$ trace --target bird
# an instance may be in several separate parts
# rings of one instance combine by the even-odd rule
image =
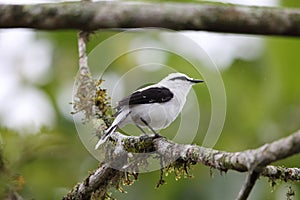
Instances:
[[[177,72],[170,74],[157,83],[137,90],[128,96],[122,99],[117,103],[116,112],[114,115],[115,119],[109,128],[105,130],[103,136],[99,140],[95,147],[97,149],[109,138],[110,134],[114,132],[119,128],[124,126],[127,124],[134,124],[144,133],[143,128],[147,127],[149,129],[157,136],[161,136],[156,131],[168,127],[178,116],[182,110],[185,103],[187,95],[194,84],[204,82],[203,80],[194,79],[182,73]]]

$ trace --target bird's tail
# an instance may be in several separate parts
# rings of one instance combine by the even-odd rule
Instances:
[[[119,112],[119,113],[110,127],[105,131],[103,136],[102,137],[98,142],[95,147],[95,149],[98,149],[108,138],[111,133],[115,132],[115,130],[119,127],[120,123],[122,123],[130,113],[130,111],[126,110],[121,111],[123,112]]]
[[[104,132],[104,134],[100,139],[97,144],[96,143],[95,149],[97,149],[105,142],[106,142],[107,139],[110,134],[115,131],[118,127],[119,126],[115,125],[110,127]]]

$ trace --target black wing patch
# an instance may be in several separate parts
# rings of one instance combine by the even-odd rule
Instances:
[[[161,103],[166,102],[172,99],[174,95],[168,88],[162,87],[152,87],[154,88],[149,88],[145,90],[139,91],[134,92],[133,94],[119,101],[118,107],[125,105],[147,104],[152,103]]]

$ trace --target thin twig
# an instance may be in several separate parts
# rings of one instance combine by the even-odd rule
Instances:
[[[89,38],[89,33],[84,31],[80,31],[78,34],[78,45],[79,61],[79,65],[80,75],[81,75],[85,76],[90,74],[90,71],[88,65],[88,60],[86,52],[86,43],[88,42]]]
[[[245,181],[240,190],[236,199],[237,200],[246,200],[248,197],[251,191],[254,186],[256,181],[259,177],[259,173],[254,170],[251,170],[251,171],[247,173]]]
[[[269,180],[276,180],[278,179],[286,181],[300,181],[300,168],[289,168],[276,166],[268,166],[262,171],[261,175],[267,177],[271,179]]]

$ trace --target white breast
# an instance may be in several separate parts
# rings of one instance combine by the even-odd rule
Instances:
[[[182,108],[181,102],[179,102],[177,98],[173,98],[173,99],[167,102],[160,104],[161,103],[145,104],[131,106],[131,112],[124,122],[121,124],[124,125],[130,123],[137,124],[142,127],[146,127],[146,126],[139,118],[143,118],[153,129],[158,130],[166,128],[168,126],[176,119]]]

